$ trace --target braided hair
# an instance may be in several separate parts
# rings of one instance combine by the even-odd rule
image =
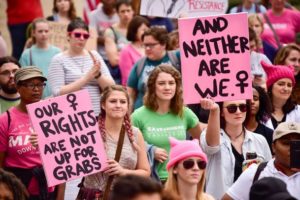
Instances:
[[[119,91],[124,93],[126,97],[129,106],[129,96],[127,91],[126,88],[120,85],[112,85],[107,87],[106,87],[102,93],[101,100],[101,105],[104,104],[107,99],[110,95],[112,91]],[[131,121],[128,113],[125,114],[123,124],[124,127],[130,142],[135,150],[138,150],[139,148],[134,139],[134,136]],[[99,118],[99,129],[104,143],[106,143],[106,137],[105,120],[106,114],[105,110],[101,107],[101,112]]]

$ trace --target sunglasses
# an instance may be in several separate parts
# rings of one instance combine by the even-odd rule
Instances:
[[[184,169],[189,170],[187,169],[192,169],[194,167],[195,163],[197,164],[199,169],[203,169],[202,170],[206,168],[206,162],[201,160],[195,160],[189,159],[191,160],[187,160],[183,161],[183,165]]]
[[[246,112],[247,110],[247,106],[246,104],[234,105],[236,104],[233,104],[229,105],[226,107],[228,112],[232,114],[237,112],[238,107],[241,112]]]
[[[73,32],[72,34],[73,34],[75,38],[80,39],[82,36],[84,39],[88,39],[90,36],[90,34],[86,33]]]

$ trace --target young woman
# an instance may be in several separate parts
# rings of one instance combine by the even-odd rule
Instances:
[[[168,36],[168,32],[164,27],[156,26],[151,26],[142,36],[143,45],[145,48],[145,52],[146,56],[141,58],[145,60],[140,68],[140,60],[136,63],[130,73],[127,84],[129,93],[133,104],[133,108],[136,109],[143,105],[143,98],[145,94],[146,83],[151,72],[154,69],[159,65],[163,63],[168,63],[174,65],[169,55],[172,55],[167,52]],[[171,54],[175,56],[179,62],[180,58],[179,51],[177,51],[176,54]]]
[[[62,51],[58,48],[54,46],[49,43],[49,38],[50,34],[49,25],[47,20],[42,18],[36,18],[32,23],[32,36],[34,44],[29,48],[24,50],[21,56],[20,60],[20,64],[23,66],[38,66],[42,71],[45,76],[48,77],[48,71],[50,63],[53,57],[57,54],[61,52]],[[44,90],[43,97],[44,98],[51,96],[51,90],[48,84]]]
[[[267,75],[267,84],[268,94],[271,100],[272,110],[271,118],[266,122],[266,126],[274,130],[278,125],[279,123],[284,122],[300,122],[300,106],[293,102],[292,97],[291,97],[293,89],[295,85],[294,69],[292,66],[278,65],[272,66],[274,65],[269,65],[265,63],[261,63]]]
[[[138,109],[132,114],[133,124],[140,129],[147,143],[153,147],[153,156],[155,160],[154,165],[158,165],[152,167],[155,172],[158,172],[159,179],[163,182],[167,179],[168,175],[166,168],[170,146],[168,140],[169,136],[172,136],[180,140],[184,140],[187,138],[186,131],[194,138],[199,138],[201,130],[200,124],[196,115],[188,108],[183,105],[181,81],[180,73],[173,67],[167,64],[161,64],[152,71],[147,82],[147,91],[144,98],[144,105]]]
[[[94,111],[97,116],[100,112],[100,89],[103,89],[107,86],[114,84],[114,82],[110,75],[109,71],[101,56],[95,51],[88,51],[84,48],[89,37],[89,30],[87,25],[82,20],[76,19],[69,24],[67,29],[68,33],[69,49],[53,57],[49,69],[49,81],[53,96],[57,96],[80,90],[84,88],[88,90],[90,94]]]
[[[296,104],[300,104],[300,58],[300,46],[294,43],[291,43],[281,48],[278,52],[275,58],[274,63],[276,65],[289,65],[294,67],[294,73],[296,81],[296,84],[293,90],[293,94],[292,95],[293,99],[298,103]]]
[[[127,38],[131,43],[122,49],[120,53],[119,65],[121,73],[122,81],[122,85],[126,86],[127,80],[131,70],[134,65],[137,61],[139,59],[145,55],[145,49],[142,43],[142,36],[145,31],[145,30],[149,29],[150,24],[149,23],[147,19],[141,16],[135,16],[130,22],[128,27]]]
[[[271,151],[272,151],[273,131],[273,130],[265,126],[264,123],[270,118],[271,114],[272,107],[271,104],[269,97],[266,92],[262,87],[257,86],[253,86],[253,97],[251,101],[251,109],[249,117],[249,120],[247,121],[246,128],[247,130],[260,134],[264,136],[268,143]]]
[[[73,0],[54,0],[53,3],[53,7],[52,12],[53,10],[53,15],[48,17],[47,16],[47,20],[52,21],[64,23],[68,24],[69,23],[73,20],[77,18],[75,6]]]
[[[179,141],[174,138],[170,137],[170,143],[171,147],[170,152],[169,161],[167,165],[168,174],[168,178],[165,186],[165,190],[180,196],[182,200],[210,200],[214,199],[213,197],[205,193],[204,194],[205,176],[205,171],[207,163],[207,156],[203,152],[199,145],[199,141],[195,139],[196,140],[190,141]]]
[[[64,200],[64,184],[58,186],[57,195],[54,191],[54,187],[48,188],[43,170],[42,163],[39,152],[36,148],[31,145],[28,141],[32,132],[31,124],[26,105],[40,101],[42,97],[43,89],[46,86],[45,81],[47,80],[42,73],[37,67],[25,67],[18,70],[15,75],[15,82],[18,92],[20,95],[20,103],[16,106],[11,108],[0,116],[0,167],[15,174],[20,179],[27,189],[30,197],[29,200]],[[11,142],[13,141],[19,141],[17,142]]]
[[[267,142],[263,136],[249,131],[245,127],[250,115],[250,101],[242,100],[226,101],[218,104],[213,102],[211,99],[203,99],[201,102],[201,107],[210,111],[207,128],[201,134],[201,146],[208,157],[208,165],[206,179],[206,192],[212,195],[215,199],[220,199],[231,185],[235,182],[242,172],[243,163],[246,159],[247,153],[256,153],[256,155],[264,161],[268,161],[272,158],[270,150]]]
[[[85,177],[83,184],[84,189],[79,193],[79,199],[85,199],[90,200],[83,191],[93,190],[96,194],[97,191],[101,193],[105,190],[107,181],[109,176],[122,176],[130,174],[144,176],[149,176],[150,174],[149,164],[147,158],[143,136],[139,130],[131,125],[128,113],[129,105],[129,97],[125,88],[117,85],[107,87],[103,92],[101,99],[101,114],[99,120],[99,127],[105,146],[108,159],[108,168],[103,172],[98,173]],[[124,126],[126,131],[120,159],[118,163],[114,159],[122,125]]]

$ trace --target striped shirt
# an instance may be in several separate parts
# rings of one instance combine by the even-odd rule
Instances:
[[[62,86],[67,85],[77,80],[87,74],[93,66],[93,60],[89,54],[82,56],[71,57],[64,52],[62,52],[53,57],[49,67],[48,79],[53,96],[60,96],[60,91]],[[92,103],[93,109],[97,117],[100,112],[100,88],[96,80],[92,80],[86,85],[81,89],[88,89]],[[102,58],[96,51],[92,51],[93,55],[94,55],[95,59],[99,61],[101,65],[101,70],[102,76],[110,76],[110,73],[107,67]]]

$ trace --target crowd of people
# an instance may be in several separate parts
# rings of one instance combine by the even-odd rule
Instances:
[[[271,0],[267,1],[241,0],[240,4],[230,9],[229,13],[248,12],[249,45],[253,98],[215,102],[213,98],[204,98],[196,105],[184,105],[177,20],[173,19],[137,15],[138,1],[130,0],[101,0],[96,8],[89,15],[89,24],[81,19],[75,9],[76,0],[53,0],[53,14],[47,17],[43,16],[40,0],[13,0],[7,2],[8,26],[12,40],[12,56],[8,55],[5,42],[0,35],[0,199],[19,200],[109,200],[199,200],[224,199],[250,200],[259,199],[286,200],[300,199],[300,166],[295,165],[300,160],[299,153],[295,154],[300,148],[300,41],[300,12],[285,0]],[[95,121],[100,132],[107,158],[107,167],[101,171],[72,181],[49,187],[46,179],[38,145],[38,133],[34,130],[30,120],[27,105],[51,98],[75,92],[85,88],[89,93]],[[67,49],[61,49],[51,44],[49,39],[51,35],[50,22],[65,24]],[[87,42],[91,36],[91,27],[97,31],[97,49],[91,50],[87,47]]]

